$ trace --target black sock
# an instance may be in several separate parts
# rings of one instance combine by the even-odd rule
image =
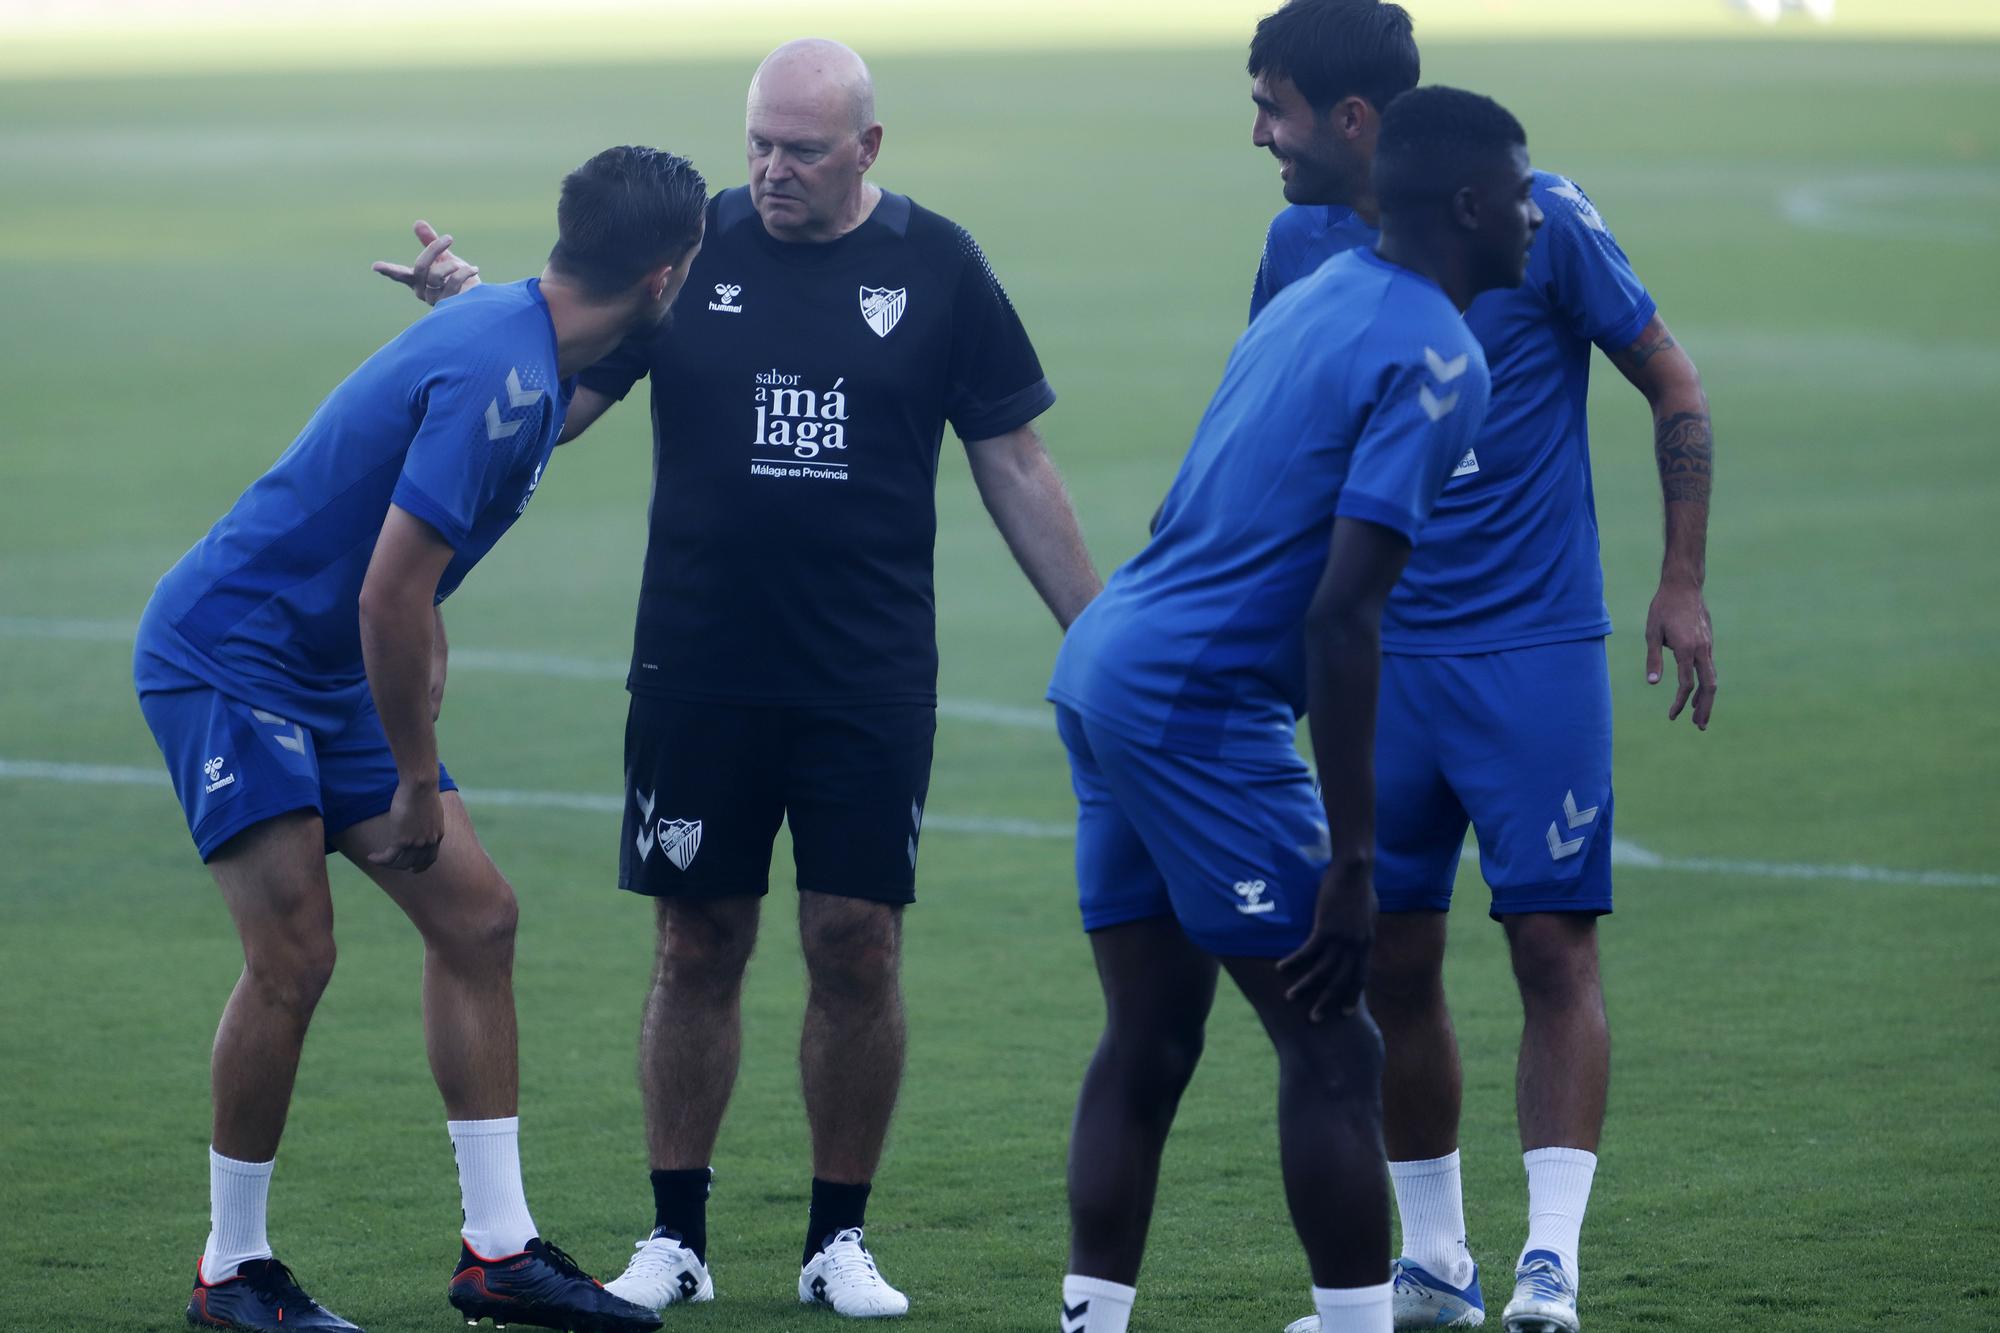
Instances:
[[[712,1169],[705,1167],[685,1170],[653,1170],[650,1175],[655,1202],[655,1231],[673,1234],[705,1264],[706,1255],[706,1205],[712,1178]]]
[[[811,1183],[811,1199],[808,1228],[802,1265],[808,1264],[833,1236],[843,1230],[863,1227],[867,1200],[871,1189],[871,1183],[848,1184],[831,1182],[814,1177]]]

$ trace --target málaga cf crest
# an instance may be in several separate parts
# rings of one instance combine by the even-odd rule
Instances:
[[[880,337],[886,337],[899,321],[907,306],[907,289],[868,288],[864,286],[859,289],[861,312],[870,328]]]
[[[659,847],[679,870],[686,871],[701,845],[702,821],[667,820],[663,818],[657,824]]]

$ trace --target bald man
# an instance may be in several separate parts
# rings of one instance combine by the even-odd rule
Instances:
[[[746,122],[749,184],[716,197],[683,306],[670,326],[583,373],[563,438],[572,439],[650,373],[656,442],[650,532],[631,669],[620,887],[656,899],[657,964],[639,1044],[656,1225],[611,1291],[652,1307],[713,1298],[704,1221],[712,1152],[738,1069],[741,989],[780,821],[791,824],[808,990],[800,1059],[814,1164],[798,1298],[859,1318],[905,1314],[909,1301],[884,1280],[863,1240],[864,1212],[903,1072],[905,1027],[899,985],[902,909],[911,902],[932,756],[937,660],[933,590],[936,466],[946,423],[961,437],[982,499],[1029,580],[1064,628],[1100,588],[1060,480],[1032,424],[1055,399],[1020,320],[973,238],[953,222],[866,181],[884,139],[867,66],[847,47],[820,39],[787,43],[762,62],[750,86]],[[478,280],[422,223],[426,248],[415,266],[377,265],[433,302]]]

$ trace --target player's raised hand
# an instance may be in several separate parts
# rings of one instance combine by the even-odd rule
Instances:
[[[406,286],[422,301],[433,306],[442,300],[479,284],[478,267],[451,253],[450,249],[453,239],[449,234],[440,234],[426,221],[420,219],[414,223],[414,233],[424,247],[413,264],[406,266],[385,261],[374,261],[371,270]]]
[[[1689,583],[1671,582],[1661,584],[1649,610],[1646,631],[1646,672],[1648,684],[1658,684],[1662,678],[1664,649],[1672,651],[1677,665],[1677,690],[1667,718],[1676,721],[1689,701],[1693,700],[1692,720],[1697,729],[1707,730],[1718,686],[1714,661],[1712,624],[1700,589]]]
[[[1345,1016],[1355,1013],[1364,984],[1377,906],[1370,869],[1365,866],[1345,869],[1336,865],[1326,871],[1317,899],[1313,930],[1303,946],[1277,964],[1287,1000],[1309,1006],[1309,1019],[1317,1024],[1330,1014]]]
[[[418,789],[406,783],[399,783],[389,812],[383,847],[367,856],[370,863],[381,867],[422,873],[436,861],[444,833],[443,806],[436,785]]]

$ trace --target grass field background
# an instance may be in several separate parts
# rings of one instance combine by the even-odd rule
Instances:
[[[1708,378],[1720,443],[1710,586],[1724,689],[1710,734],[1664,722],[1665,694],[1642,685],[1640,629],[1658,558],[1658,503],[1644,406],[1601,361],[1593,412],[1619,734],[1619,832],[1633,844],[1603,936],[1615,1041],[1613,1104],[1582,1262],[1588,1328],[2000,1329],[2000,831],[2000,571],[1994,438],[2000,346],[1987,309],[2000,282],[2000,44],[1655,40],[1427,44],[1426,77],[1492,91],[1527,122],[1534,156],[1589,188]],[[366,264],[409,254],[408,219],[430,217],[495,277],[532,272],[547,248],[559,175],[602,145],[639,140],[691,152],[717,188],[738,182],[744,60],[459,69],[444,50],[427,68],[0,82],[0,404],[0,848],[0,1210],[13,1244],[0,1281],[0,1329],[171,1329],[205,1228],[206,1047],[239,961],[224,912],[189,843],[130,691],[125,632],[156,578],[288,441],[324,392],[419,309]],[[1101,1012],[1072,901],[1066,775],[1053,731],[1031,721],[1057,639],[979,507],[961,456],[947,443],[937,562],[946,710],[907,962],[912,1064],[869,1235],[922,1329],[1048,1329],[1066,1245],[1061,1170],[1068,1112]],[[1252,148],[1239,44],[1178,51],[887,54],[875,61],[888,137],[877,178],[966,223],[1008,284],[1063,398],[1043,424],[1104,566],[1133,552],[1242,321],[1263,227],[1280,202],[1273,162]],[[624,655],[644,536],[646,422],[629,405],[556,461],[526,520],[450,603],[455,669],[441,739],[488,846],[519,889],[525,1171],[539,1223],[592,1268],[615,1271],[649,1216],[632,1057],[650,933],[644,905],[613,891],[617,818],[600,810],[478,804],[480,789],[617,798]],[[454,1327],[442,1297],[457,1219],[452,1162],[417,1028],[415,936],[358,874],[337,868],[341,965],[314,1027],[273,1192],[273,1240],[318,1294],[374,1331]],[[1271,1330],[1305,1310],[1306,1276],[1278,1193],[1272,1060],[1245,1007],[1226,997],[1170,1153],[1134,1330]],[[672,1321],[715,1331],[827,1327],[792,1299],[808,1165],[793,1062],[800,994],[791,893],[776,891],[749,989],[745,1070],[718,1153],[711,1244],[722,1300]],[[1467,1061],[1466,1160],[1471,1242],[1499,1293],[1525,1223],[1510,1093],[1518,1008],[1476,875],[1466,875],[1449,975]],[[504,669],[508,650],[609,664],[555,676]],[[954,831],[951,820],[1018,820],[1009,836]]]

